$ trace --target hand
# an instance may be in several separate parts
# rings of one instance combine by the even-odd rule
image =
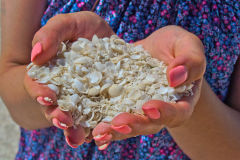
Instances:
[[[154,57],[165,62],[168,66],[167,75],[170,86],[175,87],[183,84],[187,84],[196,81],[193,90],[194,96],[184,97],[176,103],[167,103],[157,100],[152,100],[146,103],[141,107],[146,115],[138,115],[126,113],[122,113],[115,117],[110,124],[102,122],[93,130],[93,135],[96,142],[100,149],[105,149],[110,142],[114,140],[119,140],[140,135],[145,135],[154,134],[160,131],[164,126],[169,127],[175,127],[183,124],[187,120],[189,119],[198,100],[200,95],[202,79],[205,69],[206,64],[205,59],[203,46],[200,40],[196,36],[177,26],[167,26],[156,31],[147,38],[136,43],[136,45],[140,44]]]
[[[109,37],[114,33],[108,24],[101,18],[97,15],[91,12],[79,12],[77,13],[66,14],[62,15],[58,15],[50,19],[47,24],[43,27],[36,33],[32,42],[33,47],[31,55],[31,61],[37,65],[41,65],[45,63],[56,55],[62,41],[70,40],[71,41],[77,40],[78,37],[82,37],[91,39],[95,33],[99,37]],[[56,93],[46,86],[40,84],[33,80],[26,74],[24,82],[26,89],[32,98],[37,101],[43,106],[42,110],[46,118],[55,126],[59,128],[64,130],[64,135],[65,133],[67,143],[74,148],[83,143],[85,138],[85,132],[83,128],[79,126],[76,130],[73,127],[73,121],[70,113],[62,111],[57,107],[57,98]],[[91,139],[91,136],[86,138]]]

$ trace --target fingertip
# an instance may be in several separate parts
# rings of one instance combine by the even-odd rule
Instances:
[[[49,112],[48,115],[49,113],[49,117],[53,117],[53,120],[55,117],[61,124],[59,124],[60,126],[64,127],[68,128],[72,126],[73,126],[73,120],[71,114],[69,112],[65,112],[59,109],[59,107],[56,107],[56,108],[52,110],[53,109],[48,109],[50,110],[45,112]],[[60,125],[62,124],[63,124],[64,125]],[[60,128],[62,127],[58,127]]]
[[[39,105],[40,104],[44,106],[49,106],[53,105],[53,100],[51,98],[47,97],[39,96],[39,98],[38,96],[36,100],[38,101]]]
[[[73,148],[77,148],[78,146],[83,144],[85,140],[85,134],[84,130],[81,126],[77,126],[77,128],[71,127],[67,129],[64,131],[66,139],[67,144]]]
[[[67,135],[65,138],[66,143],[72,148],[78,148],[79,145],[77,144],[72,143]]]
[[[44,26],[34,35],[33,44],[33,48],[31,54],[31,60],[34,64],[38,65],[42,65],[46,63],[53,57],[56,55],[58,50],[61,43],[59,40],[59,37],[57,33],[48,27]]]
[[[68,126],[64,123],[60,122],[57,118],[53,118],[52,121],[53,125],[56,127],[64,130],[68,128]]]
[[[43,84],[39,83],[38,82],[34,80],[26,74],[24,80],[24,86],[27,91],[32,98],[38,102],[38,103],[42,105],[47,106],[55,105],[57,101],[57,96],[55,92],[47,86]]]

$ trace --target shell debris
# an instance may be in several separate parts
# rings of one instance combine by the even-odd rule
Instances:
[[[38,82],[47,86],[52,90],[56,92],[58,100],[57,101],[59,108],[64,111],[71,111],[75,125],[81,125],[88,130],[95,127],[99,122],[104,121],[109,122],[117,115],[123,112],[139,114],[143,114],[141,107],[145,102],[152,99],[156,99],[174,103],[183,96],[189,96],[193,94],[192,91],[193,84],[186,85],[175,88],[170,87],[167,80],[166,73],[167,67],[165,63],[151,57],[149,53],[140,46],[135,46],[126,42],[115,35],[101,39],[94,35],[91,41],[84,38],[80,38],[76,41],[72,43],[63,43],[56,57],[43,66],[37,66],[32,63],[27,66],[29,76]]]

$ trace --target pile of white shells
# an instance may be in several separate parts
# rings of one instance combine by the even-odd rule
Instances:
[[[187,96],[192,94],[192,84],[187,86],[181,86],[177,88],[173,88],[169,86],[166,75],[167,66],[162,62],[151,57],[148,52],[144,50],[141,46],[136,46],[126,43],[121,39],[115,35],[108,38],[99,39],[95,34],[90,42],[88,39],[81,38],[70,44],[63,44],[61,51],[57,54],[56,58],[52,59],[48,64],[42,66],[38,66],[31,63],[28,67],[28,75],[40,83],[46,84],[49,88],[53,90],[57,93],[58,97],[57,103],[61,110],[71,112],[76,126],[80,125],[86,128],[93,128],[101,121],[111,121],[113,117],[122,112],[127,112],[132,113],[143,114],[141,107],[146,102],[152,99],[161,100],[167,102],[175,102],[183,96]]]

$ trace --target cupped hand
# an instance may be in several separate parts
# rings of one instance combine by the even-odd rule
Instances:
[[[114,33],[108,24],[104,20],[94,13],[85,11],[81,12],[66,14],[58,15],[50,19],[46,25],[39,29],[36,33],[32,42],[33,49],[31,55],[31,60],[34,64],[41,65],[47,62],[56,55],[59,48],[60,48],[61,42],[69,40],[73,41],[80,37],[91,39],[95,33],[99,37],[109,37],[114,34]],[[79,145],[83,143],[85,139],[85,131],[80,125],[76,128],[73,127],[73,121],[70,113],[62,111],[57,106],[57,97],[56,93],[45,85],[38,83],[32,79],[26,74],[25,77],[24,84],[26,89],[32,98],[37,101],[42,105],[42,110],[46,118],[55,126],[59,128],[64,130],[66,141],[71,147],[75,148]],[[91,137],[87,137],[87,139],[91,139]]]
[[[175,103],[168,103],[158,100],[152,100],[144,104],[142,108],[144,115],[139,115],[127,113],[122,113],[115,117],[110,124],[108,123],[102,122],[94,128],[93,133],[94,139],[100,150],[105,149],[111,141],[124,139],[140,135],[145,135],[154,134],[160,131],[164,127],[175,127],[181,125],[189,119],[199,98],[201,89],[202,79],[205,69],[206,64],[203,45],[199,39],[193,34],[177,26],[166,26],[154,32],[147,38],[135,43],[137,45],[142,45],[153,57],[163,61],[168,65],[167,73],[168,81],[171,87],[176,87],[180,85],[187,84],[194,82],[193,95],[188,97],[184,97]]]

